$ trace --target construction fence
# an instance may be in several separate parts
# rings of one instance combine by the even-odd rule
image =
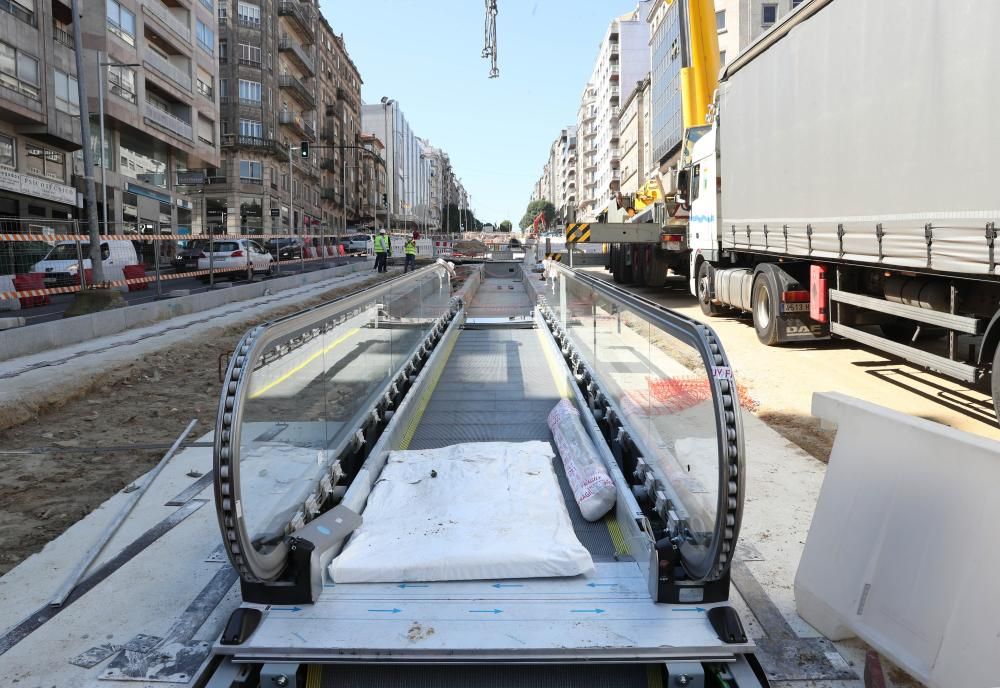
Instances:
[[[321,269],[343,263],[351,256],[365,256],[369,248],[362,236],[319,233],[208,235],[128,232],[101,234],[100,250],[103,280],[97,285],[92,264],[90,236],[81,233],[75,221],[4,218],[0,235],[0,311],[18,311],[50,305],[54,298],[93,286],[126,292],[147,291],[151,297],[166,295],[176,289],[201,284],[212,286],[217,282],[248,280],[265,276]]]

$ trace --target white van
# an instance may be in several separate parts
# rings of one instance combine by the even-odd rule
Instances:
[[[56,243],[51,251],[40,261],[33,266],[32,272],[44,274],[44,284],[48,287],[79,284],[79,264],[76,241],[61,241]],[[120,274],[125,266],[140,264],[133,242],[126,240],[109,240],[101,241],[102,262],[112,274]],[[90,242],[81,242],[79,245],[84,269],[91,269],[90,250]]]

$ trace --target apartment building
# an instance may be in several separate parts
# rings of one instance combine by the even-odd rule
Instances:
[[[59,28],[70,18],[69,8],[57,2],[36,2],[32,0],[0,3],[0,159],[0,231],[26,230],[32,224],[37,230],[50,225],[47,220],[66,220],[75,216],[78,196],[73,184],[73,153],[81,148],[78,117],[79,109],[72,35]],[[2,218],[30,218],[27,223],[4,222]]]
[[[346,52],[342,37],[336,35],[313,1],[292,0],[218,0],[221,158],[218,168],[211,171],[206,189],[208,225],[215,231],[251,233],[297,233],[303,231],[344,231],[360,217],[359,163],[360,105],[360,74]],[[303,156],[302,141],[307,143],[308,155]]]
[[[715,0],[716,16],[716,26],[719,33],[720,63],[724,66],[740,52],[790,12],[799,6],[805,0]]]
[[[411,128],[398,102],[387,98],[384,103],[364,104],[361,109],[363,130],[374,134],[386,144],[386,158],[388,166],[387,181],[387,190],[390,212],[390,227],[401,229],[416,229],[426,227],[430,209],[430,163],[422,153],[420,141]]]
[[[359,180],[361,195],[358,206],[360,210],[359,222],[360,226],[372,228],[385,226],[386,212],[385,204],[386,192],[386,178],[385,147],[382,141],[374,135],[362,133],[360,137],[360,144],[366,153],[362,153],[359,160],[360,176]]]
[[[581,186],[577,219],[581,221],[593,221],[607,209],[620,184],[619,115],[623,92],[627,96],[638,82],[644,78],[649,69],[649,28],[646,18],[652,0],[640,1],[633,11],[612,20],[601,43],[591,77],[582,94],[577,123],[582,149],[577,171]]]
[[[625,194],[635,193],[645,183],[651,157],[651,149],[650,88],[650,80],[648,76],[636,85],[623,104],[620,119],[620,132],[621,176],[620,193]]]

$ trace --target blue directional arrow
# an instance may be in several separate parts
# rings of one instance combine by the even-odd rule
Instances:
[[[708,611],[704,608],[697,607],[693,608],[686,608],[688,609],[680,608],[673,608],[669,611],[674,612],[703,612]]]
[[[591,582],[587,584],[587,586],[592,588],[601,587],[614,587],[618,585],[616,584],[604,584]]]
[[[586,613],[601,614],[605,613],[605,610],[598,608],[593,609],[575,609],[571,611],[574,613]]]
[[[497,614],[502,613],[502,610],[498,609],[492,609],[488,610],[469,610],[470,613],[486,613]]]
[[[403,583],[396,586],[401,589],[410,588],[424,588],[429,587],[429,585],[423,584],[413,584]]]
[[[367,611],[371,612],[384,613],[389,613],[396,614],[401,612],[402,610],[398,608],[394,608],[390,609],[368,609]]]
[[[506,588],[512,588],[523,587],[523,584],[512,584],[496,583],[491,586],[497,589]]]
[[[298,612],[302,610],[302,609],[296,606],[288,608],[278,607],[271,607],[270,610],[273,611],[279,611]]]

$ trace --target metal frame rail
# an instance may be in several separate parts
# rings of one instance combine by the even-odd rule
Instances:
[[[257,326],[245,334],[237,346],[227,369],[217,418],[214,442],[214,487],[218,519],[228,557],[244,583],[244,597],[247,598],[247,584],[265,585],[278,579],[288,566],[291,549],[288,539],[278,542],[268,553],[261,553],[254,547],[247,531],[240,503],[240,448],[242,417],[249,390],[248,381],[253,370],[282,356],[331,330],[351,316],[360,312],[364,305],[405,285],[445,271],[441,266],[432,265],[373,287],[361,290],[318,306]],[[344,461],[363,458],[426,362],[430,352],[461,305],[461,300],[454,297],[444,315],[439,317],[415,352],[385,383],[376,396],[378,400],[372,408],[364,410],[351,422],[358,426],[327,454],[329,461],[321,478],[286,528],[289,533],[302,527],[321,512],[338,480],[344,476]]]
[[[556,274],[562,279],[573,278],[619,307],[627,309],[698,351],[708,374],[718,433],[719,469],[717,515],[712,545],[703,556],[695,558],[686,543],[684,509],[672,496],[674,492],[654,467],[643,458],[653,455],[626,428],[621,410],[600,388],[599,376],[575,349],[569,335],[561,325],[559,315],[544,297],[540,297],[543,318],[555,337],[623,472],[633,481],[633,490],[661,521],[663,536],[656,541],[657,554],[669,563],[680,562],[691,578],[706,581],[721,581],[726,578],[739,533],[743,507],[745,450],[737,390],[728,358],[714,331],[710,327],[594,277],[556,264]],[[661,578],[661,585],[670,588],[670,581]],[[667,590],[657,597],[674,597]]]

